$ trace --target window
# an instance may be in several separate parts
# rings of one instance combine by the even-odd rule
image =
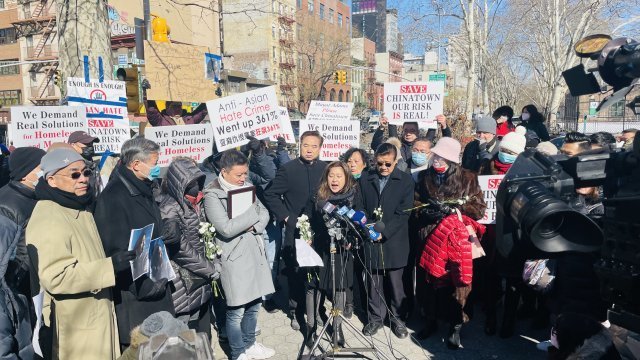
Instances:
[[[19,65],[14,65],[12,66],[6,66],[0,67],[0,76],[9,75],[16,75],[20,74],[20,69]],[[5,65],[7,65],[18,62],[18,59],[9,59],[11,60],[6,60],[0,61],[0,66]]]
[[[16,43],[17,39],[16,35],[15,28],[6,28],[4,29],[0,29],[0,45],[5,44],[9,44]],[[0,8],[4,8],[1,5]],[[2,0],[0,0],[1,3]]]
[[[276,37],[276,26],[274,25],[272,25],[272,39],[275,39]]]
[[[297,40],[301,40],[302,34],[302,26],[301,24],[297,24],[296,29],[296,34]]]
[[[273,81],[276,82],[277,82],[277,73],[275,69],[273,72]]]
[[[343,25],[343,15],[340,13],[338,13],[338,21],[337,19],[338,25],[341,29]]]
[[[4,0],[0,0],[0,9],[4,9],[5,7],[5,2]]]
[[[272,12],[275,13],[277,12],[277,7],[276,0],[272,0]]]
[[[422,81],[423,79],[422,75],[418,75],[418,81]]]
[[[302,7],[302,0],[297,0],[296,3],[298,9],[301,9]]]
[[[347,17],[346,18],[347,31],[350,31],[351,21],[350,23],[350,19],[351,18]]]
[[[612,104],[609,111],[610,111],[610,116],[613,117],[620,117],[624,116],[625,99]]]
[[[308,0],[308,10],[309,14],[313,14],[314,8],[314,0]]]
[[[329,9],[328,18],[329,16],[329,22],[332,23],[334,22],[334,11],[333,9]]]
[[[6,90],[4,91],[0,91],[0,105],[4,106],[17,105],[21,104],[22,103],[21,98],[21,90]]]
[[[320,5],[319,12],[319,16],[321,20],[324,20],[325,16],[325,5],[321,3]]]
[[[319,44],[322,49],[324,47],[325,37],[324,38],[324,33],[320,33],[319,36]]]
[[[273,61],[276,62],[277,55],[276,52],[276,47],[274,47],[276,46],[272,47],[272,51]]]

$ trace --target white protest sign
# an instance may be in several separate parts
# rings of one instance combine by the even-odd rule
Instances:
[[[160,147],[160,154],[158,163],[161,167],[165,167],[169,165],[173,158],[180,156],[185,156],[193,159],[198,162],[202,162],[206,158],[212,155],[213,139],[213,131],[210,124],[201,124],[168,126],[150,127],[145,130],[145,138],[156,142]]]
[[[118,154],[123,143],[130,138],[127,108],[126,85],[124,81],[108,81],[100,82],[94,78],[88,83],[82,78],[67,78],[67,95],[69,105],[85,106],[88,123],[88,133],[100,139],[99,143],[94,144],[95,152],[101,153],[107,150]]]
[[[291,144],[295,144],[296,142],[292,127],[288,111],[286,107],[279,107],[279,116],[281,128],[281,132],[271,135],[269,140],[276,142],[278,137],[283,137],[287,143]]]
[[[483,218],[477,222],[484,224],[495,224],[496,220],[496,196],[499,186],[501,182],[505,175],[482,175],[478,177],[478,181],[483,193],[485,203],[488,204]]]
[[[9,126],[11,137],[15,147],[36,147],[45,150],[53,143],[58,142],[67,142],[69,135],[75,131],[87,131],[87,120],[85,114],[85,108],[76,106],[11,106],[11,122]]]
[[[354,106],[353,103],[347,102],[316,101],[311,101],[306,117],[306,120],[314,120],[335,121],[337,120],[350,121],[352,112]]]
[[[218,151],[222,151],[249,143],[247,136],[251,136],[261,139],[269,137],[274,134],[282,132],[279,116],[279,108],[274,86],[271,86],[213,100],[206,103]]]
[[[384,112],[388,119],[390,124],[401,125],[406,122],[418,122],[421,128],[436,128],[435,116],[443,113],[444,91],[444,81],[431,81],[429,82],[406,82],[384,83]]]
[[[300,135],[307,131],[318,131],[323,136],[324,140],[320,154],[320,159],[329,161],[338,160],[340,156],[347,150],[352,147],[359,147],[360,139],[360,125],[359,121],[328,121],[306,120],[300,122]]]

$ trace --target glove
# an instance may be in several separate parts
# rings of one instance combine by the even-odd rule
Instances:
[[[250,140],[248,144],[247,145],[248,150],[249,150],[254,154],[260,154],[263,149],[262,142],[254,137],[250,136],[246,137]]]
[[[136,254],[134,250],[130,251],[125,251],[119,252],[113,255],[111,259],[113,266],[115,274],[116,273],[129,269],[130,265],[130,261],[135,260]]]
[[[281,151],[286,149],[287,144],[285,139],[281,136],[277,138],[277,151]]]
[[[465,306],[466,302],[467,299],[471,291],[471,285],[467,286],[459,287],[456,287],[455,291],[454,296],[457,302],[463,307]]]

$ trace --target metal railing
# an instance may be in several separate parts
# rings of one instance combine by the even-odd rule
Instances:
[[[51,85],[49,85],[44,89],[43,93],[40,93],[41,90],[40,90],[39,86],[34,86],[30,87],[30,93],[32,98],[48,97],[52,97],[56,96],[55,87],[52,83]]]

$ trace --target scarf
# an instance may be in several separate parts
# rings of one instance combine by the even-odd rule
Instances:
[[[249,184],[245,181],[245,185],[235,185],[228,182],[223,178],[222,173],[218,178],[218,180],[222,189],[223,190],[228,193],[230,191],[242,188],[249,186]]]
[[[49,200],[54,202],[63,207],[81,211],[87,209],[93,200],[93,190],[89,187],[86,195],[78,196],[73,193],[67,192],[57,188],[51,187],[45,179],[41,178],[35,189],[35,193],[38,200]]]
[[[335,205],[346,206],[344,205],[351,207],[353,200],[355,189],[352,189],[348,191],[343,193],[335,194],[331,194],[327,200],[327,202],[329,202]]]
[[[508,164],[500,162],[498,159],[495,159],[494,161],[494,165],[497,170],[498,170],[499,174],[504,174],[508,171],[512,164]]]

